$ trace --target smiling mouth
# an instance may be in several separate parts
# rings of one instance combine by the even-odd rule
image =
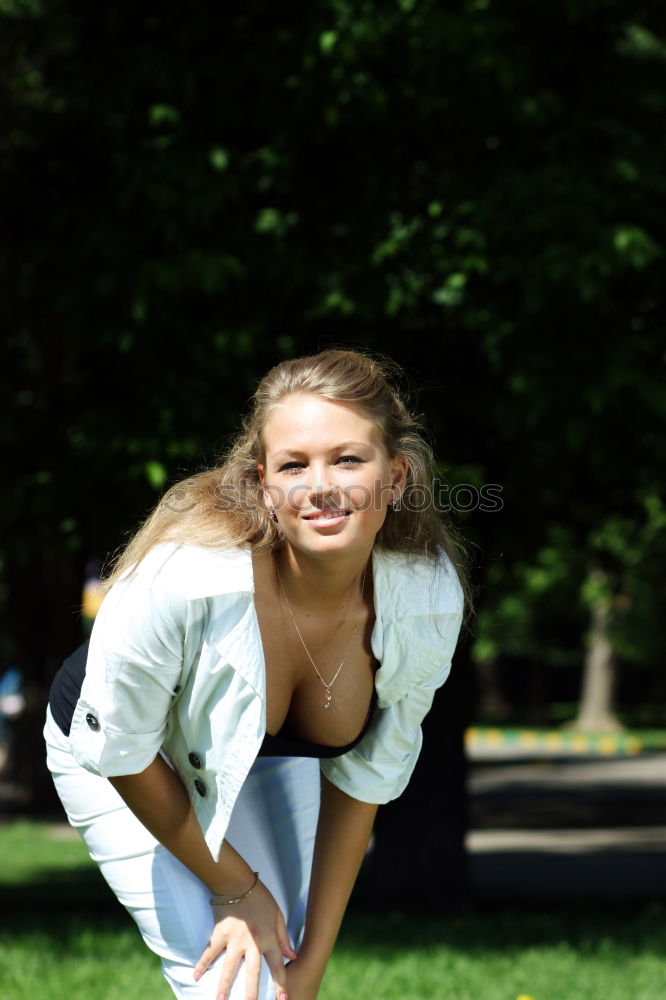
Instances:
[[[341,509],[329,510],[322,510],[305,516],[305,520],[325,520],[351,516],[351,511]]]

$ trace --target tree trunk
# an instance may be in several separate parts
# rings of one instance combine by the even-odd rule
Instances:
[[[617,732],[622,728],[614,713],[614,697],[616,674],[616,663],[613,649],[608,636],[608,629],[611,618],[611,602],[606,593],[607,573],[597,566],[591,571],[590,580],[594,587],[595,594],[590,605],[590,629],[588,634],[578,715],[573,727],[583,730],[602,732]]]
[[[511,713],[511,708],[502,691],[496,658],[492,658],[476,662],[476,669],[480,694],[477,710],[477,718],[482,721],[501,722],[507,720]]]

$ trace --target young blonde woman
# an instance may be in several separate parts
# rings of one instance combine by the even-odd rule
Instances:
[[[466,588],[456,540],[424,497],[431,484],[429,448],[381,364],[353,351],[331,350],[280,364],[260,382],[251,414],[224,464],[172,487],[115,565],[87,652],[69,658],[54,681],[45,731],[50,769],[70,822],[78,828],[108,883],[136,921],[147,945],[161,957],[164,974],[177,998],[196,1000],[315,1000],[370,836],[377,806],[402,794],[421,750],[421,722],[449,671],[463,615]],[[408,502],[411,487],[418,487],[418,510]]]

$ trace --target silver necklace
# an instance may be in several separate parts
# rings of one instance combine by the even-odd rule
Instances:
[[[296,620],[285,590],[280,573],[278,564],[276,559],[276,570],[281,589],[294,626],[305,651],[317,675],[325,690],[324,709],[329,709],[332,703],[332,697],[331,690],[340,673],[352,643],[354,636],[359,630],[359,624],[354,625],[350,638],[341,661],[331,680],[327,683],[318,668],[306,644]],[[361,596],[363,595],[367,566],[367,562],[363,571],[361,586]],[[345,611],[345,620],[351,601],[351,593]]]

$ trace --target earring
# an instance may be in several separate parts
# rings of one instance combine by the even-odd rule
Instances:
[[[271,518],[274,522],[278,522],[278,518],[274,508],[270,508],[270,509],[269,513]]]
[[[391,503],[391,507],[394,512],[400,511],[401,507],[401,501],[399,497],[394,494]]]

